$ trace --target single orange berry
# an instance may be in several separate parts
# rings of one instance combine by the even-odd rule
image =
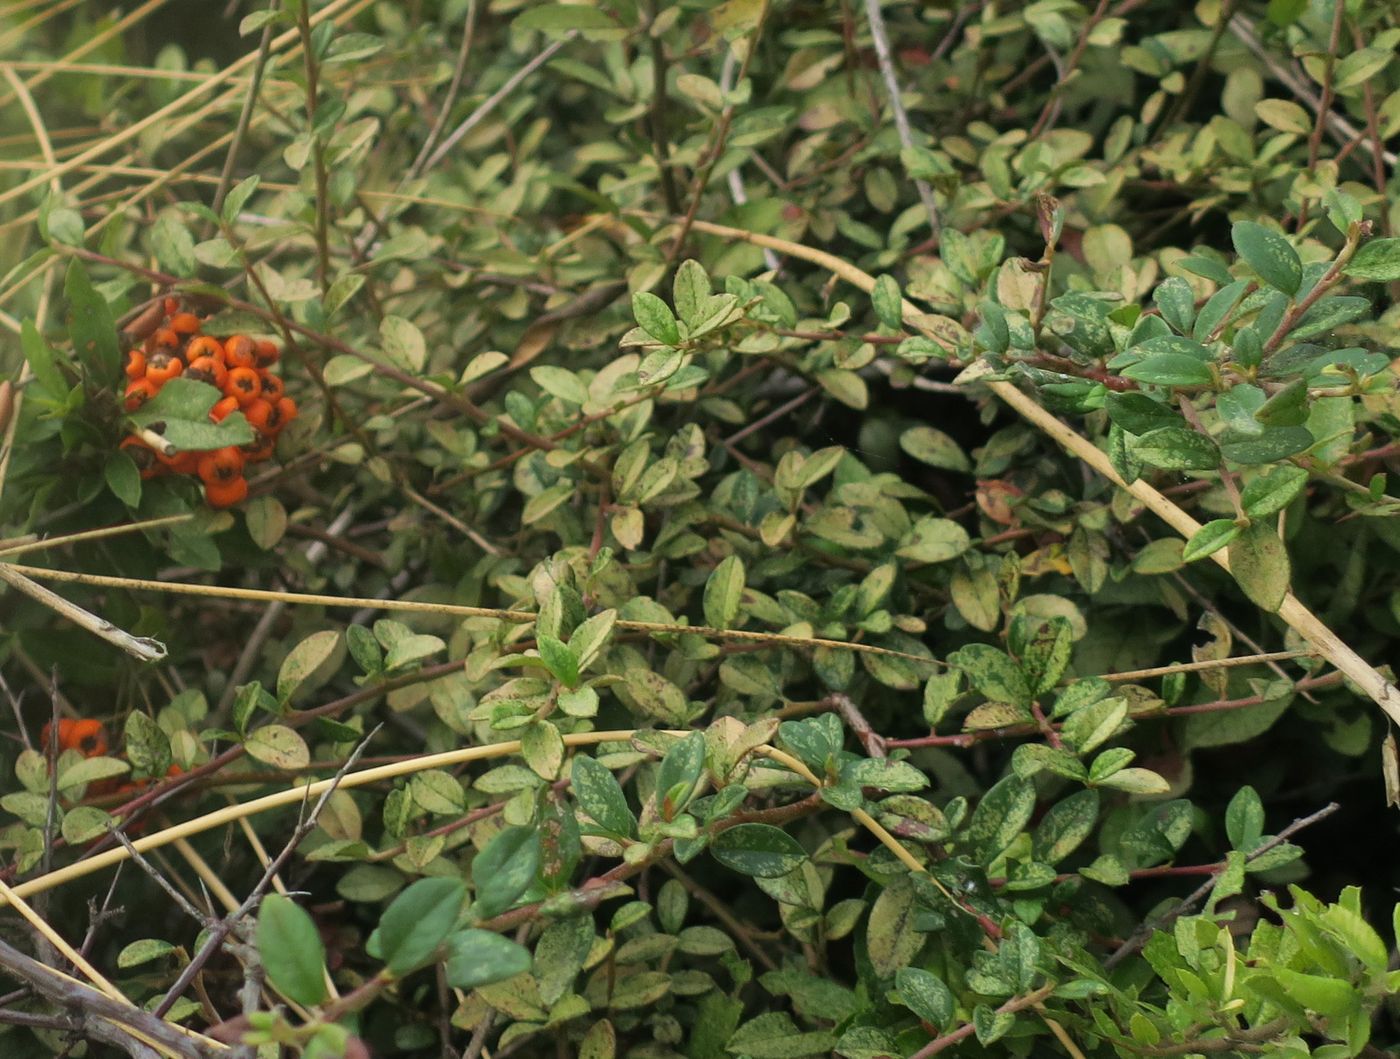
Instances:
[[[146,377],[158,387],[170,379],[182,374],[184,367],[183,361],[177,356],[162,350],[151,354],[147,359],[146,366]]]
[[[298,407],[294,399],[284,396],[277,401],[279,414],[282,426],[285,426],[296,418],[298,414]]]
[[[246,405],[243,409],[244,416],[252,427],[265,437],[274,436],[281,428],[283,424],[276,404],[264,398],[259,398]]]
[[[230,368],[239,367],[255,368],[257,363],[257,348],[253,339],[245,335],[233,335],[225,340],[224,345],[226,362]]]
[[[71,732],[71,749],[76,749],[86,757],[91,758],[105,755],[108,749],[107,735],[101,723],[92,719],[82,719],[74,722]]]
[[[224,363],[224,347],[216,338],[206,335],[197,335],[190,340],[186,352],[186,357],[191,361],[207,356]]]
[[[277,344],[270,340],[263,339],[256,342],[256,362],[259,367],[266,368],[277,362],[281,356],[281,351]]]
[[[262,391],[260,396],[269,401],[275,403],[284,396],[285,388],[283,380],[278,376],[265,371],[261,376]]]
[[[249,367],[234,367],[230,369],[224,390],[225,394],[235,396],[241,405],[246,406],[261,396],[261,381],[256,369]]]
[[[166,297],[163,302],[164,313],[168,317],[177,314],[179,310],[179,300],[174,297]]]
[[[179,312],[170,316],[167,325],[169,329],[180,335],[195,335],[200,331],[201,323],[199,319],[195,314],[188,312]]]
[[[211,356],[199,356],[191,359],[188,367],[184,373],[185,377],[210,384],[222,391],[227,381],[227,370],[221,361]]]
[[[200,458],[197,465],[197,473],[204,482],[210,485],[229,482],[241,476],[245,460],[242,453],[235,445],[204,453]]]
[[[145,344],[145,350],[149,356],[159,352],[164,352],[177,356],[181,343],[180,336],[168,327],[160,327],[155,330]]]
[[[216,508],[226,508],[241,502],[248,496],[248,484],[245,478],[239,476],[227,482],[222,482],[207,483],[205,487],[205,497],[210,506]]]
[[[146,372],[146,355],[141,349],[133,349],[128,351],[124,368],[124,373],[129,379],[141,378]]]
[[[214,422],[220,422],[231,413],[239,409],[239,403],[236,396],[229,395],[222,398],[211,408],[210,419]]]
[[[144,377],[133,380],[127,387],[124,396],[124,405],[127,411],[134,412],[140,408],[157,393],[158,386],[148,378]]]

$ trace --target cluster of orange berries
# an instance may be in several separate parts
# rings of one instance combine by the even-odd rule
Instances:
[[[105,728],[99,721],[92,719],[75,719],[63,718],[58,721],[57,741],[59,752],[70,750],[76,751],[86,758],[102,757],[108,755],[109,743]],[[156,780],[122,781],[117,777],[90,784],[86,792],[88,797],[99,797],[111,795],[132,795],[152,785]],[[41,733],[42,751],[47,754],[51,744],[52,723],[45,723]],[[173,763],[166,772],[167,777],[182,775],[183,769]]]
[[[224,395],[210,410],[211,421],[219,422],[236,410],[241,412],[258,436],[253,443],[202,452],[179,452],[168,456],[134,435],[123,440],[122,445],[136,462],[144,479],[167,474],[196,475],[203,482],[206,500],[214,508],[225,508],[243,501],[249,492],[244,467],[271,458],[279,432],[298,415],[297,403],[285,394],[283,380],[271,370],[281,356],[277,344],[236,333],[222,339],[202,333],[203,320],[193,312],[182,311],[176,298],[165,298],[158,318],[147,322],[149,334],[127,351],[124,371],[128,380],[123,401],[128,411],[135,411],[155,396],[169,379],[182,376],[212,385]]]

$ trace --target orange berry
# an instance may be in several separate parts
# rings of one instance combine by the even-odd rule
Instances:
[[[168,317],[177,314],[179,310],[179,302],[177,298],[173,297],[166,297],[163,302],[164,313]]]
[[[263,462],[271,458],[275,449],[276,436],[261,436],[259,440],[240,447],[247,463]]]
[[[210,417],[213,422],[220,422],[231,413],[239,409],[239,403],[236,396],[230,395],[222,398],[211,408]]]
[[[243,501],[248,493],[248,485],[246,479],[240,476],[226,482],[205,483],[205,497],[210,506],[216,508],[227,508]]]
[[[256,341],[256,365],[265,369],[278,361],[282,352],[277,344],[265,339]]]
[[[206,335],[197,335],[191,339],[186,350],[186,357],[191,361],[207,356],[224,363],[224,347],[217,339]]]
[[[199,331],[202,324],[195,314],[188,312],[179,312],[170,316],[167,325],[169,329],[180,335],[196,335]]]
[[[127,387],[124,396],[124,405],[127,411],[134,412],[140,408],[157,393],[158,386],[148,378],[144,377],[133,380]]]
[[[194,475],[197,471],[198,463],[201,453],[190,451],[178,451],[169,457],[157,452],[156,459],[171,472],[184,475]]]
[[[129,379],[136,379],[142,377],[146,371],[146,357],[143,351],[139,349],[132,349],[127,352],[124,373]]]
[[[262,391],[260,396],[269,401],[275,403],[284,396],[285,388],[283,380],[278,376],[264,371],[261,376]]]
[[[207,484],[227,483],[241,476],[245,460],[242,453],[236,445],[204,453],[198,460],[197,471],[200,478]]]
[[[227,381],[227,370],[221,361],[211,356],[191,357],[188,369],[183,373],[186,377],[210,384],[222,391]]]
[[[224,392],[237,398],[241,406],[246,406],[261,396],[261,381],[256,369],[249,367],[233,367],[229,372]]]
[[[264,398],[260,398],[251,402],[243,408],[244,416],[253,428],[266,437],[275,435],[283,425],[280,413],[276,404]]]
[[[170,379],[182,374],[184,367],[183,361],[177,356],[162,350],[151,354],[147,359],[146,366],[146,377],[158,387]]]
[[[59,720],[58,737],[58,745],[61,750],[76,750],[86,757],[104,756],[109,748],[105,730],[101,723],[93,719],[73,719],[65,718]],[[45,723],[40,737],[45,747],[49,745],[52,732],[51,723]]]
[[[286,425],[296,418],[298,414],[298,407],[295,401],[289,397],[283,396],[278,401],[278,409],[282,426]]]
[[[225,340],[224,345],[226,362],[230,368],[238,367],[255,368],[257,363],[257,348],[254,340],[245,335],[233,335]]]
[[[168,327],[160,327],[155,330],[145,344],[145,349],[148,355],[152,355],[158,352],[164,352],[177,356],[181,343],[180,336]]]

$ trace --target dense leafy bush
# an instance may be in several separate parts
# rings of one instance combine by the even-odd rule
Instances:
[[[1400,134],[1400,14],[1381,0],[1134,0],[856,4],[847,0],[286,1],[231,6],[154,1],[121,16],[104,3],[4,4],[0,283],[0,563],[5,717],[1,970],[23,988],[0,1001],[3,1054],[688,1057],[1379,1055],[1397,1043],[1393,819],[1400,696],[1379,663],[1400,631],[1395,289],[1400,277],[1393,145]]]

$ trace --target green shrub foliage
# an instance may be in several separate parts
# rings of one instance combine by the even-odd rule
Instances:
[[[30,988],[0,1003],[0,1051],[11,1057],[137,1051],[165,1018],[248,1051],[176,1034],[160,1054],[765,1059],[967,1056],[1382,1055],[1397,1044],[1392,798],[1400,784],[1384,713],[1299,631],[1292,593],[1363,659],[1384,664],[1400,631],[1397,338],[1400,13],[1382,0],[1035,1],[653,0],[370,2],[288,0],[116,21],[108,4],[1,5],[0,208],[1,526],[4,876],[135,1005],[114,1023],[25,964],[12,908],[0,968]],[[200,315],[207,334],[251,333],[280,343],[282,379],[301,408],[237,507],[211,510],[192,476],[143,477],[122,437],[161,435],[184,452],[248,443],[244,417],[210,423],[211,387],[190,380],[128,411],[122,335],[165,295]],[[1091,466],[997,398],[1012,385],[1102,452]],[[101,745],[70,746],[43,726],[57,717],[100,721]],[[1147,485],[1202,525],[1185,539],[1144,506]],[[118,827],[154,847],[114,877]],[[41,584],[96,618],[58,609]],[[183,845],[161,829],[197,819]],[[47,944],[34,954],[81,979]]]

